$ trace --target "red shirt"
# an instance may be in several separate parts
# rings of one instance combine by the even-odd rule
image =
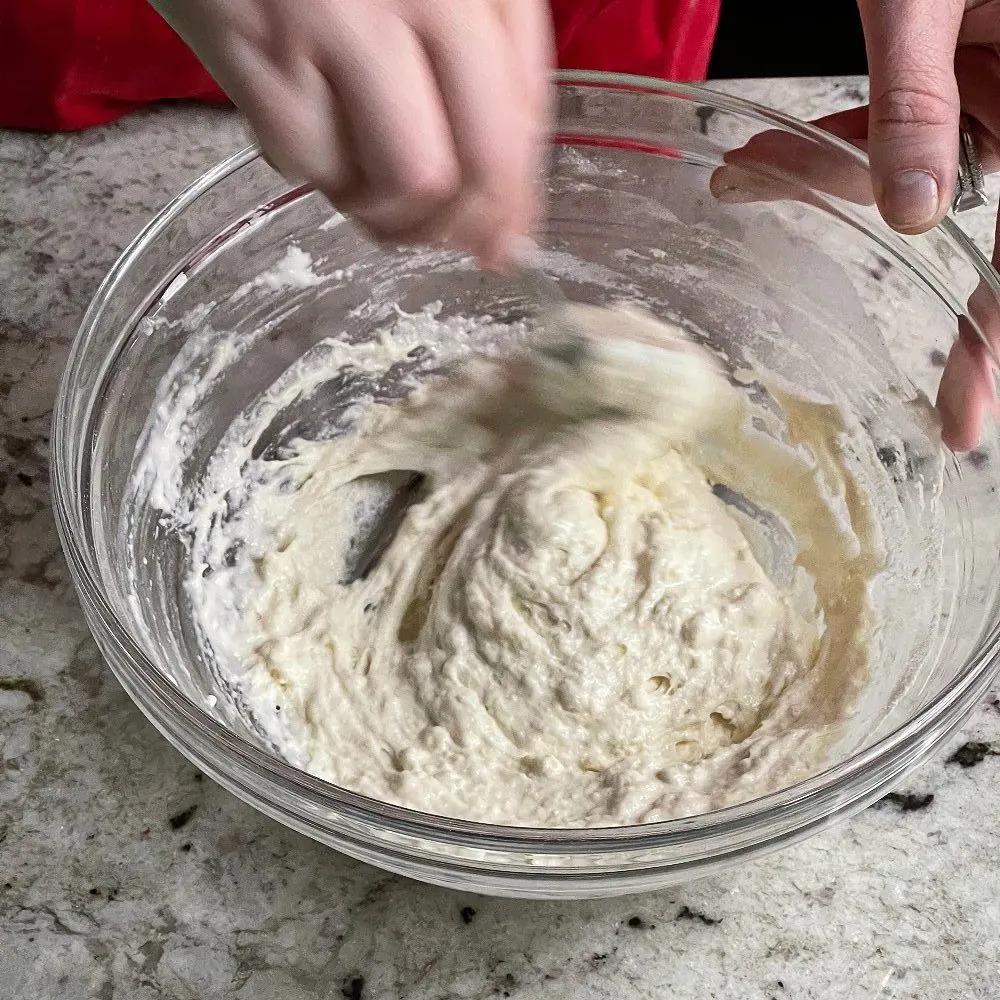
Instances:
[[[180,39],[144,0],[0,0],[0,126],[63,131],[80,129],[106,122],[148,103],[164,99],[225,100],[225,96]],[[606,70],[678,80],[703,79],[718,19],[719,0],[552,0],[559,64],[561,68]]]

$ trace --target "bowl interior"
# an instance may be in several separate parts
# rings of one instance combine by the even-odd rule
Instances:
[[[735,203],[712,197],[709,181],[729,150],[785,127],[717,101],[702,104],[688,96],[577,86],[562,89],[558,139],[549,177],[550,216],[541,238],[548,266],[570,298],[600,304],[629,299],[682,324],[717,353],[759,407],[772,407],[771,383],[839,405],[856,421],[865,444],[851,453],[852,468],[871,496],[888,562],[872,591],[876,620],[870,681],[829,760],[831,766],[880,741],[980,668],[998,610],[996,495],[1000,461],[994,424],[975,453],[938,459],[927,413],[960,318],[984,271],[950,228],[907,242],[889,233],[871,208],[823,190],[803,161],[744,163],[743,178],[772,192],[766,200]],[[268,754],[279,752],[213,655],[185,578],[195,557],[206,573],[224,568],[231,553],[202,551],[192,556],[190,500],[202,488],[235,421],[252,414],[262,427],[258,452],[280,454],[294,438],[328,436],[359,395],[401,396],[406,378],[456,359],[469,345],[444,341],[434,357],[417,356],[398,368],[361,375],[328,366],[329,338],[363,343],[408,314],[431,308],[441,317],[490,315],[496,322],[480,346],[497,348],[533,311],[516,287],[443,250],[376,250],[309,190],[287,188],[259,159],[247,156],[151,233],[126,272],[117,275],[81,361],[80,378],[93,386],[73,404],[86,418],[86,447],[79,459],[85,537],[106,599],[149,659],[192,703]],[[306,390],[275,399],[274,387],[296,365],[313,371]],[[851,155],[789,125],[798,142],[857,170]],[[765,512],[757,512],[762,532],[777,531]],[[781,197],[772,195],[777,182],[790,184]],[[743,373],[769,373],[765,383]]]

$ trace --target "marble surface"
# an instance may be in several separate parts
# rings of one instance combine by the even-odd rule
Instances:
[[[987,699],[949,746],[893,796],[853,820],[728,876],[653,895],[578,904],[519,903],[456,894],[392,877],[321,848],[250,810],[200,775],[147,724],[100,662],[76,604],[57,545],[48,495],[49,424],[56,383],[80,316],[107,267],[144,221],[187,181],[245,142],[241,124],[232,113],[169,106],[78,136],[0,135],[0,880],[0,999],[186,1000],[190,998],[404,1000],[715,998],[719,1000],[910,1000],[983,1000],[997,996],[1000,902],[1000,699]],[[727,89],[803,116],[818,115],[863,100],[863,80],[735,83]],[[984,245],[993,230],[986,213],[968,223]]]

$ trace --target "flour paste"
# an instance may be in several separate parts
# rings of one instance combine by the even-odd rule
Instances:
[[[290,761],[349,790],[426,812],[507,825],[546,827],[610,826],[645,823],[721,808],[782,788],[819,768],[868,674],[869,583],[882,567],[871,513],[841,454],[847,429],[837,408],[777,394],[785,413],[781,440],[753,426],[741,392],[690,353],[680,365],[619,362],[618,379],[589,380],[591,398],[603,403],[585,414],[563,405],[581,385],[516,349],[508,357],[466,359],[454,372],[421,385],[403,403],[359,403],[350,430],[326,440],[302,441],[245,488],[246,501],[201,550],[236,553],[209,575],[196,561],[189,583],[207,637],[261,726]],[[753,518],[739,512],[749,505],[771,512],[791,540],[791,561],[783,570]]]

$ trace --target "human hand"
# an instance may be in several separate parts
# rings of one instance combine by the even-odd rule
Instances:
[[[247,117],[268,160],[285,175],[311,183],[381,242],[445,243],[474,252],[488,265],[503,265],[512,240],[533,230],[537,209],[537,191],[550,105],[551,28],[545,0],[150,0],[199,57]]]
[[[938,223],[948,211],[958,170],[959,121],[963,111],[970,121],[987,171],[1000,168],[1000,4],[997,0],[858,0],[869,54],[870,102],[867,109],[855,109],[823,119],[824,128],[868,150],[876,200],[886,221],[902,233],[921,233]]]
[[[977,142],[986,172],[1000,170],[1000,0],[859,0],[869,54],[871,104],[819,119],[814,124],[869,152],[870,175],[848,157],[837,157],[790,133],[765,132],[726,156],[727,164],[712,177],[712,191],[723,200],[744,201],[786,197],[810,198],[810,188],[863,204],[877,203],[885,221],[904,234],[925,232],[940,221],[950,206],[958,171],[959,125],[962,114]],[[944,370],[937,400],[945,443],[956,450],[967,450],[979,443],[986,414],[996,409],[993,366],[986,346],[970,324],[962,323]],[[968,309],[995,352],[1000,353],[1000,313],[993,291],[982,285],[971,297]],[[1000,241],[998,237],[993,265],[1000,268]]]
[[[870,102],[867,115],[863,108],[833,116],[824,122],[824,128],[868,149],[875,198],[885,220],[902,233],[920,233],[937,224],[948,210],[958,170],[959,122],[963,112],[978,144],[985,172],[1000,170],[1000,0],[859,0],[869,56]],[[945,441],[960,451],[978,444],[986,414],[996,407],[993,367],[985,346],[972,329],[964,326],[951,350],[939,387],[938,404]],[[986,289],[979,289],[970,302],[970,309],[995,349],[1000,351],[1000,323]],[[993,258],[994,267],[1000,266],[1000,239]]]

